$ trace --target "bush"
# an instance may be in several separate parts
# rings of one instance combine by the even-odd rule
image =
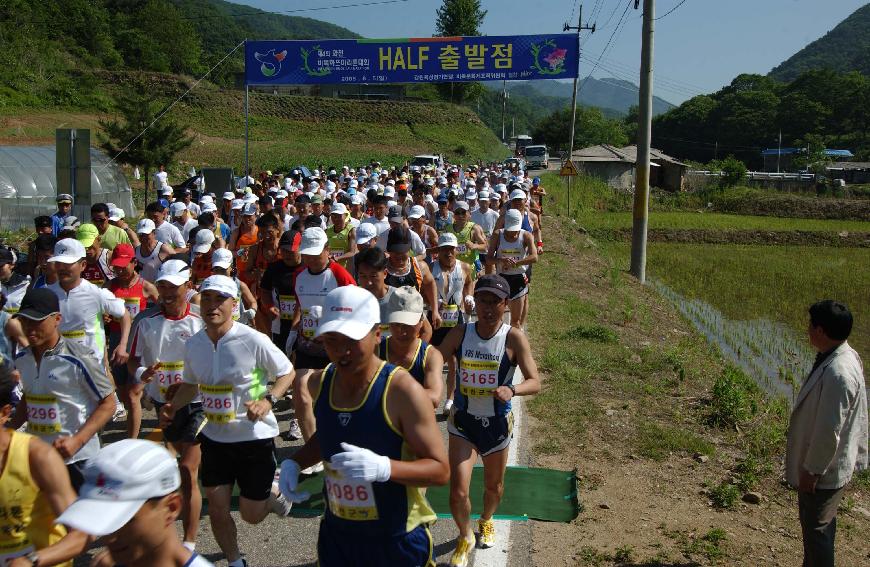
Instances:
[[[722,482],[717,486],[710,490],[710,497],[714,507],[729,509],[733,508],[740,496],[740,492],[737,486],[726,482]]]
[[[721,170],[724,174],[722,181],[725,186],[734,186],[739,184],[745,180],[747,176],[747,168],[745,164],[731,155],[721,162]]]
[[[716,380],[712,389],[711,410],[708,420],[711,425],[722,427],[733,427],[752,416],[757,410],[757,403],[754,397],[759,388],[748,376],[738,369],[732,366],[727,366]]]

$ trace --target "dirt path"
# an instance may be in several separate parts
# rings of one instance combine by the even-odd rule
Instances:
[[[545,388],[574,388],[579,395],[552,392],[531,404],[531,439],[538,441],[534,454],[535,466],[578,470],[582,511],[572,524],[533,523],[532,537],[533,565],[799,565],[802,551],[795,494],[779,484],[781,465],[775,464],[753,489],[761,495],[760,505],[738,501],[732,510],[713,508],[709,490],[727,478],[741,454],[735,441],[742,433],[711,428],[703,424],[704,403],[715,375],[721,374],[722,362],[662,298],[615,268],[595,252],[593,242],[551,218],[545,220],[548,250],[535,268],[530,332],[537,359],[542,366]],[[838,566],[870,565],[870,490],[852,488],[839,515],[837,546]],[[565,337],[564,328],[578,337],[598,337],[598,343],[581,340],[552,346],[554,337]],[[556,360],[573,359],[574,365],[557,367]],[[576,431],[565,427],[576,421]],[[669,367],[669,360],[682,361]],[[564,376],[552,372],[556,366]]]

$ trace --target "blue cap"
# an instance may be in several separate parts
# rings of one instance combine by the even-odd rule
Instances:
[[[437,199],[437,203],[448,203],[448,201],[449,201],[447,196],[443,194],[441,194]]]
[[[533,180],[533,185],[539,185],[540,183],[540,177],[534,177]]]
[[[357,190],[355,188],[351,187],[347,189],[346,193],[350,196],[357,194]]]

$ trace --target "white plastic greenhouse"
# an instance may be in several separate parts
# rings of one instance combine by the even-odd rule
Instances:
[[[25,227],[32,228],[34,216],[49,215],[56,211],[57,184],[56,179],[56,150],[54,146],[0,146],[0,229],[14,229]],[[98,149],[91,148],[91,196],[90,203],[74,203],[73,213],[80,218],[90,219],[90,204],[101,202],[112,202],[124,210],[128,218],[135,217],[131,188],[119,166]]]

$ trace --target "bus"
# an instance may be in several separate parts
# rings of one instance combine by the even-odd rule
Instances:
[[[515,156],[521,157],[524,156],[525,147],[532,144],[532,137],[528,135],[518,135],[511,140],[514,151]]]

